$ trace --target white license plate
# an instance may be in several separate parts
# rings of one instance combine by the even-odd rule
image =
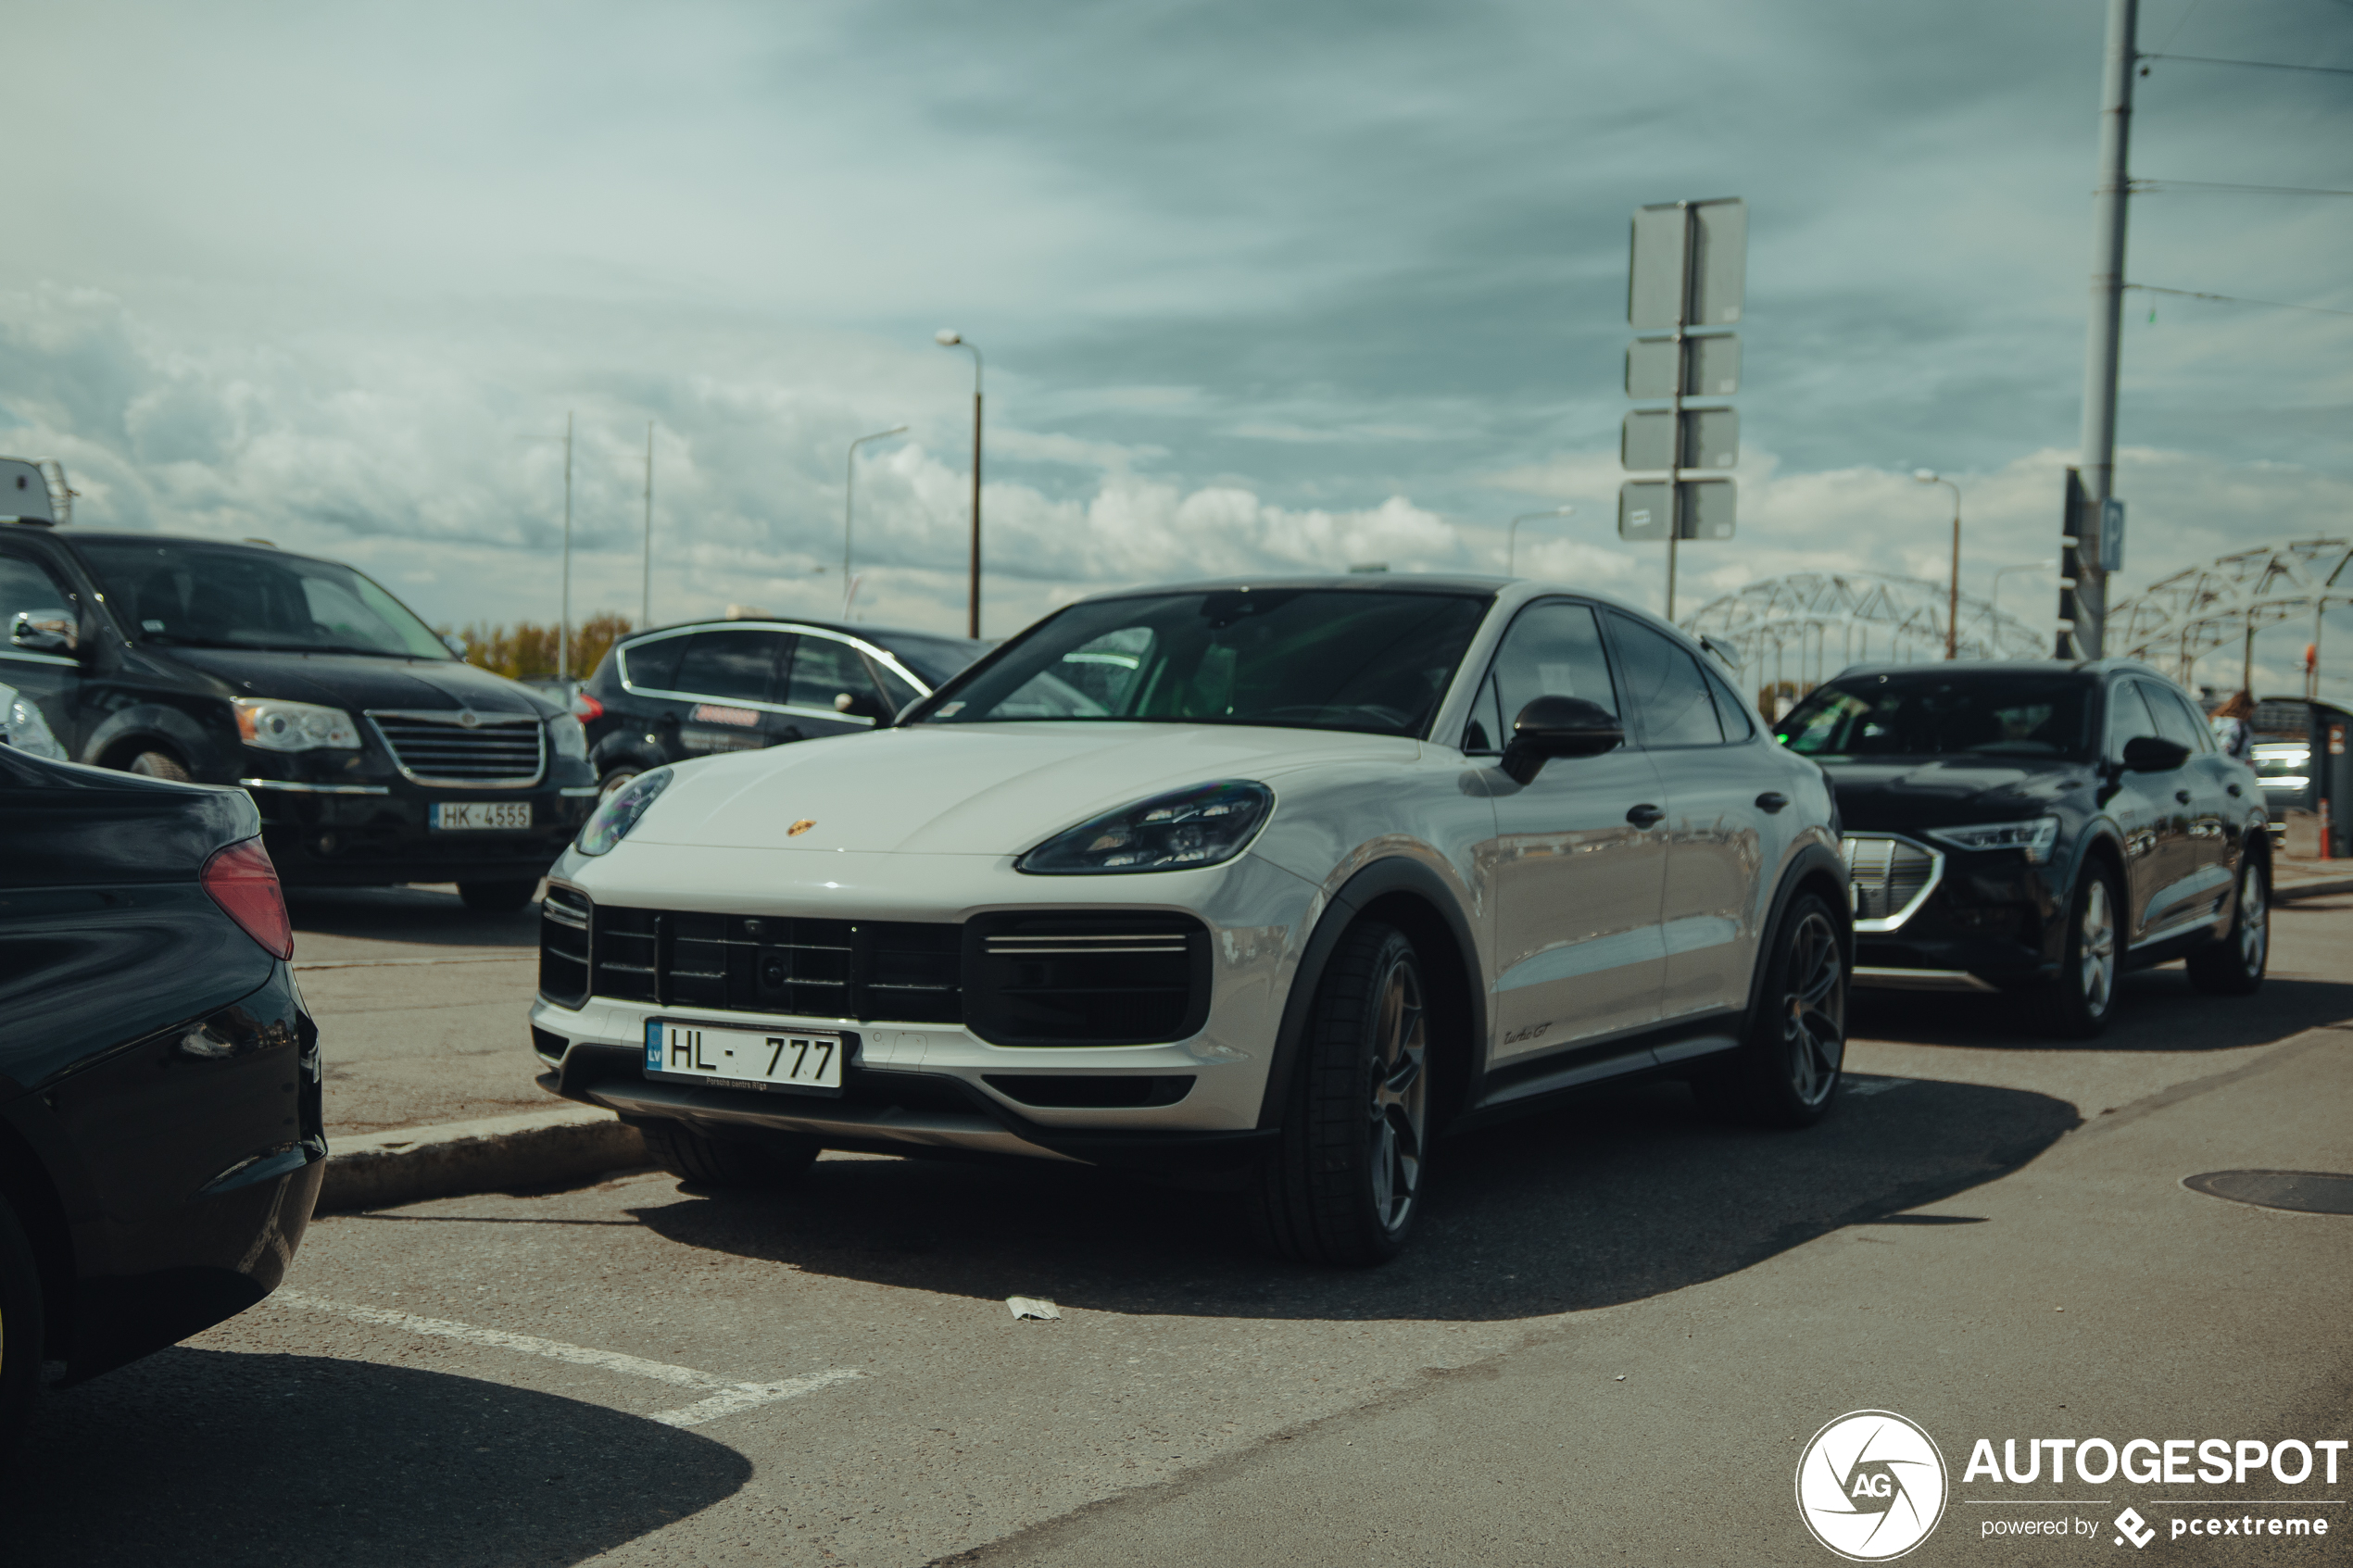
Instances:
[[[842,1087],[845,1042],[840,1034],[799,1029],[756,1030],[658,1019],[647,1022],[646,1069],[648,1076],[714,1082],[732,1086],[838,1093]]]
[[[526,802],[443,802],[431,805],[429,820],[430,828],[443,831],[529,829],[532,825],[532,806]]]

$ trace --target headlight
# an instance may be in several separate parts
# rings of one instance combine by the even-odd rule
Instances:
[[[584,727],[578,719],[569,714],[562,714],[549,719],[548,727],[556,752],[559,757],[585,761],[588,755]]]
[[[348,712],[329,707],[283,700],[238,697],[233,700],[239,732],[245,743],[258,748],[283,752],[299,752],[321,748],[357,749],[362,745],[356,725]]]
[[[1034,874],[1110,874],[1192,869],[1229,860],[1243,849],[1270,812],[1275,797],[1268,786],[1251,781],[1220,781],[1155,797],[1088,821],[1033,848],[1015,862],[1018,871]]]
[[[2019,822],[1929,830],[1928,836],[1957,848],[1974,851],[2010,849],[2021,850],[2029,863],[2039,864],[2047,861],[2056,843],[2060,825],[2059,819],[2054,816]]]
[[[599,804],[582,831],[576,845],[583,854],[596,856],[608,852],[625,837],[675,775],[666,767],[642,773],[610,794]]]

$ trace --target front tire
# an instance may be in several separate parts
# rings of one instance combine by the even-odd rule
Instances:
[[[2125,903],[2114,872],[2095,861],[2086,864],[2070,897],[2059,973],[2040,991],[2035,1006],[2045,1033],[2062,1038],[2087,1039],[2103,1032],[2114,1010],[2117,983],[2121,973],[2122,942],[2120,929]]]
[[[599,800],[609,797],[640,774],[644,770],[634,764],[624,764],[614,768],[604,773],[599,780]]]
[[[1818,1123],[1832,1104],[1842,1074],[1849,975],[1842,924],[1827,901],[1809,892],[1794,897],[1786,909],[1770,957],[1757,1015],[1751,1020],[1743,1047],[1694,1081],[1694,1088],[1704,1108],[1719,1121],[1794,1129]]]
[[[174,782],[186,783],[193,777],[186,766],[175,756],[162,750],[149,750],[141,753],[132,760],[125,771],[145,776]]]
[[[1298,1261],[1359,1268],[1386,1262],[1402,1250],[1420,1205],[1431,1134],[1428,992],[1416,948],[1403,931],[1369,921],[1348,932],[1323,975],[1309,1019],[1277,1147],[1257,1174],[1251,1195],[1253,1228],[1268,1248]]]
[[[0,1203],[0,1457],[6,1456],[28,1422],[38,1389],[44,1343],[44,1304],[42,1284],[31,1248],[17,1221],[4,1203]]]
[[[639,1124],[648,1151],[664,1170],[682,1180],[704,1186],[772,1190],[789,1185],[804,1173],[821,1150],[816,1139],[802,1135],[747,1129],[741,1135],[724,1138],[709,1135],[681,1123],[665,1121]]]
[[[2192,986],[2209,994],[2235,996],[2253,994],[2260,985],[2268,965],[2269,866],[2267,862],[2251,850],[2244,855],[2233,920],[2225,935],[2193,952],[2186,961]]]
[[[461,899],[468,909],[487,912],[511,912],[527,907],[537,888],[538,878],[529,880],[462,881],[458,884]]]

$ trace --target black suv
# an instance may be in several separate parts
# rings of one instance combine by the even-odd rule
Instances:
[[[0,528],[0,683],[36,703],[65,758],[163,778],[245,786],[259,806],[268,852],[287,884],[379,884],[453,881],[474,908],[520,908],[594,805],[596,786],[578,720],[520,684],[463,663],[422,621],[376,583],[349,567],[260,546],[17,524]]]
[[[2266,970],[2270,847],[2262,792],[2252,770],[2218,750],[2201,712],[2180,688],[2144,664],[2114,660],[1957,663],[1849,669],[1810,694],[1776,728],[1782,745],[1822,764],[1837,792],[1855,903],[1856,985],[1931,990],[1998,990],[2026,993],[2051,1031],[2082,1038],[2105,1026],[2120,972],[2186,958],[2192,982],[2209,992],[2251,993]]]
[[[665,627],[624,638],[605,657],[573,704],[585,722],[591,759],[601,785],[610,792],[644,771],[704,754],[749,749],[853,732],[886,722],[976,659],[989,645],[955,637],[818,621],[743,619]]]

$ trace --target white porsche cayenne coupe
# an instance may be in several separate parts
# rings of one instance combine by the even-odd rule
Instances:
[[[1806,1125],[1829,1107],[1841,1072],[1851,921],[1831,795],[1818,767],[1781,749],[1699,646],[1646,613],[1583,591],[1503,579],[1355,576],[1149,588],[1074,603],[1002,646],[883,729],[653,770],[610,797],[549,875],[533,1037],[553,1093],[618,1110],[675,1174],[712,1185],[787,1183],[823,1148],[1016,1156],[1086,1162],[1240,1188],[1263,1241],[1301,1260],[1374,1264],[1401,1248],[1425,1193],[1437,1137],[1632,1074],[1679,1074],[1720,1115]]]

